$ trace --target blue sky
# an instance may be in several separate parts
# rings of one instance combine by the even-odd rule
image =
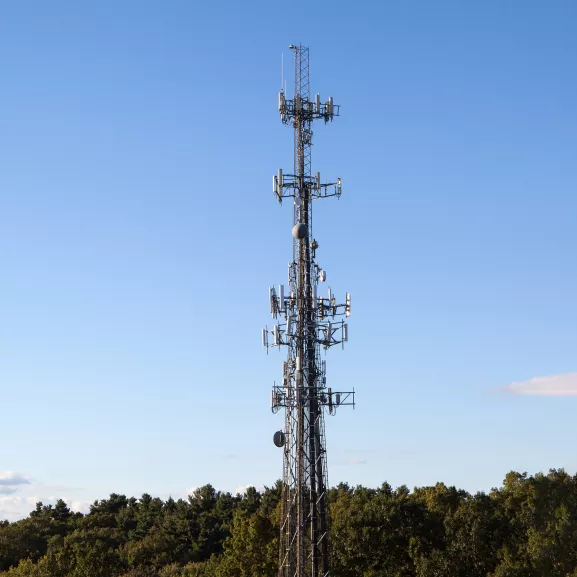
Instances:
[[[281,376],[283,353],[264,354],[259,331],[268,322],[267,286],[286,282],[286,266],[291,256],[291,210],[275,204],[269,181],[279,167],[292,167],[292,132],[279,121],[276,106],[284,52],[286,77],[292,70],[291,42],[311,46],[311,91],[333,96],[343,115],[332,124],[316,126],[312,168],[327,178],[343,177],[343,198],[316,204],[314,226],[320,261],[336,294],[353,293],[349,345],[327,355],[329,382],[335,388],[357,388],[358,408],[327,419],[330,482],[416,486],[442,481],[471,490],[490,490],[512,469],[533,472],[558,466],[576,472],[574,420],[577,386],[577,227],[577,79],[577,5],[570,1],[413,1],[308,3],[149,1],[21,1],[4,2],[0,10],[0,159],[0,401],[3,433],[0,438],[0,517],[13,519],[31,510],[33,501],[65,497],[77,508],[112,492],[179,496],[206,482],[224,490],[273,483],[281,474],[281,455],[271,441],[283,418],[269,412],[270,385]]]

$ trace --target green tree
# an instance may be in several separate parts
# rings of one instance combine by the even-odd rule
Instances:
[[[278,565],[278,541],[276,528],[264,511],[257,511],[251,514],[245,509],[237,509],[234,515],[232,530],[232,536],[225,541],[223,554],[214,577],[265,577],[274,575]]]

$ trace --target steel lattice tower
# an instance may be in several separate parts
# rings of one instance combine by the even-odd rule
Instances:
[[[332,98],[322,104],[319,95],[311,102],[309,91],[309,52],[307,47],[290,45],[295,57],[294,96],[289,100],[282,89],[279,95],[279,110],[283,123],[294,125],[294,174],[284,174],[281,169],[273,178],[273,190],[280,204],[284,198],[293,198],[293,259],[288,268],[289,290],[286,295],[283,286],[270,288],[270,305],[273,318],[282,320],[271,329],[263,329],[263,346],[287,346],[287,360],[283,364],[283,383],[272,387],[272,410],[286,409],[284,431],[276,432],[274,439],[276,445],[283,448],[283,489],[281,507],[281,527],[278,577],[325,577],[330,575],[328,488],[324,418],[325,410],[333,415],[338,406],[354,405],[354,392],[335,392],[326,384],[326,362],[321,359],[321,350],[348,341],[348,327],[343,318],[350,316],[350,295],[346,294],[345,303],[339,304],[329,288],[327,297],[317,296],[318,283],[326,281],[326,274],[316,262],[317,243],[312,234],[312,200],[341,195],[341,179],[321,185],[320,173],[311,174],[312,121],[323,118],[325,123],[339,115],[339,107],[333,104]]]

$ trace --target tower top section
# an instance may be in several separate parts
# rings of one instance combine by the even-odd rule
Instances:
[[[322,103],[320,94],[316,94],[315,99],[311,101],[309,93],[309,48],[301,45],[292,45],[288,47],[295,52],[295,86],[293,98],[289,100],[283,88],[278,94],[278,107],[282,122],[286,124],[297,121],[304,123],[317,119],[323,119],[327,122],[333,120],[335,116],[339,116],[339,106],[334,104],[332,96]]]

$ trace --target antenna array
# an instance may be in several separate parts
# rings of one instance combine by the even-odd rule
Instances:
[[[283,364],[283,384],[272,386],[271,405],[274,414],[282,408],[285,412],[285,429],[274,434],[274,443],[283,449],[283,473],[279,565],[278,577],[326,577],[330,575],[328,490],[324,413],[334,414],[339,406],[354,406],[354,391],[338,392],[327,386],[326,361],[321,360],[321,351],[348,341],[348,325],[346,321],[351,311],[350,293],[340,303],[328,287],[327,296],[318,295],[318,283],[326,282],[326,272],[317,264],[316,255],[319,245],[312,235],[312,200],[341,195],[341,178],[322,184],[319,172],[313,175],[311,169],[312,121],[320,118],[327,123],[339,115],[339,106],[334,104],[332,97],[323,103],[318,95],[311,101],[309,93],[309,51],[307,47],[291,45],[295,59],[294,97],[288,100],[283,88],[278,95],[278,108],[283,124],[292,124],[294,131],[294,174],[287,174],[280,169],[273,179],[273,191],[279,203],[288,198],[293,198],[293,259],[288,266],[288,289],[286,293],[283,285],[269,289],[270,311],[276,322],[272,328],[263,329],[262,340],[265,347],[287,346],[287,359]]]

